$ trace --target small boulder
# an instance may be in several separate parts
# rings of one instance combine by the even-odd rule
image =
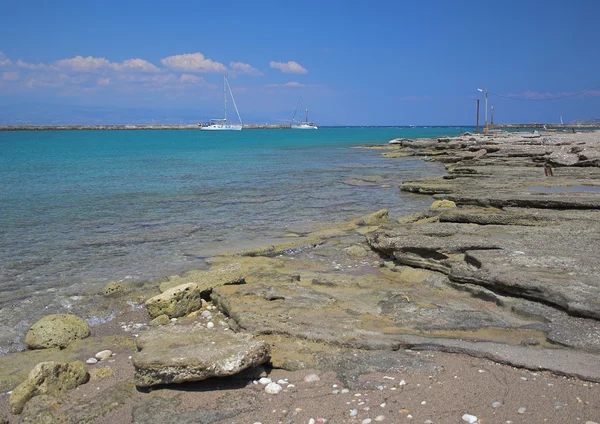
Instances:
[[[362,246],[354,245],[344,249],[346,253],[349,257],[359,259],[363,258],[367,256],[367,251]]]
[[[579,160],[579,154],[570,153],[565,150],[561,149],[553,152],[548,157],[548,162],[553,165],[564,166],[571,166],[576,164]]]
[[[33,396],[44,395],[58,396],[67,391],[87,382],[90,378],[84,363],[80,361],[76,361],[72,363],[63,363],[50,361],[40,363],[33,368],[27,379],[14,389],[9,400],[11,411],[15,414],[21,414],[25,405]]]
[[[72,314],[52,314],[42,318],[30,327],[25,337],[25,343],[31,349],[40,349],[56,347],[64,348],[76,339],[82,339],[88,337],[90,332],[88,323],[82,319]]]
[[[112,351],[108,350],[104,350],[97,353],[96,352],[95,359],[99,360],[105,360],[111,357],[112,355]]]
[[[170,323],[170,319],[167,314],[162,314],[153,319],[150,323],[150,326],[155,326],[166,325]],[[199,314],[200,311],[195,311],[188,315],[188,317],[192,317],[192,318]]]
[[[133,356],[133,364],[135,368],[134,382],[138,387],[148,387],[156,385],[200,381],[211,377],[230,376],[269,361],[269,348],[264,342],[255,340],[249,335],[230,332],[222,332],[212,331],[200,326],[188,326],[178,325],[171,327],[156,327],[141,333],[136,342],[139,352]]]
[[[436,200],[438,201],[434,201],[430,206],[430,209],[451,208],[456,208],[456,203],[452,201],[448,200]]]
[[[196,283],[186,283],[170,289],[146,301],[145,305],[151,317],[154,318],[164,314],[171,318],[176,318],[185,316],[194,311],[199,310],[202,306],[201,290]]]
[[[439,142],[450,142],[450,137],[440,137],[436,140]]]
[[[357,225],[361,226],[376,225],[384,224],[388,222],[389,217],[387,209],[383,209],[368,215],[363,216],[356,221]]]

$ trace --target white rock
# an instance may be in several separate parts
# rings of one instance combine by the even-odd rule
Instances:
[[[110,358],[112,355],[112,351],[108,350],[104,350],[97,353],[96,352],[95,358],[99,360],[102,360]]]
[[[369,424],[373,421],[369,418],[365,418],[367,419],[363,419],[361,423],[362,424]]]
[[[207,323],[207,328],[210,329],[214,328],[214,324],[212,321]]]
[[[279,379],[278,381],[277,379],[277,384],[284,385],[290,384],[289,383],[289,382],[285,380],[281,379]]]
[[[375,421],[380,422],[384,420],[385,418],[385,416],[381,415],[377,416],[375,419]]]
[[[201,317],[207,319],[211,319],[212,317],[212,313],[210,311],[204,310],[206,311],[202,311],[200,315]]]
[[[403,386],[407,384],[405,381],[406,380],[401,380],[399,383],[400,386]]]
[[[272,383],[272,380],[270,378],[263,377],[258,380],[258,383],[264,385],[269,385],[267,384]]]
[[[520,407],[522,408],[519,408],[517,412],[520,414],[524,414],[526,412],[526,408],[524,407]]]
[[[95,364],[99,361],[95,358],[90,358],[86,360],[86,363],[89,364]]]
[[[462,417],[462,420],[470,424],[474,424],[477,423],[478,419],[476,416],[468,414],[464,414]]]
[[[494,402],[490,405],[494,408],[497,408],[503,405],[502,402],[501,402],[495,401],[497,402]]]
[[[320,378],[318,375],[314,374],[310,374],[306,376],[305,375],[304,380],[303,378],[304,382],[315,382],[320,380]]]
[[[358,415],[358,411],[357,409],[353,409],[351,410],[350,411],[350,417],[354,417]]]
[[[315,419],[311,418],[310,418],[308,422],[308,424],[316,424],[316,423]]]
[[[429,420],[427,420],[423,422],[425,423],[423,424],[434,424],[433,421]]]
[[[270,394],[279,394],[277,393],[281,392],[282,388],[279,384],[271,382],[272,383],[267,384],[265,388],[265,391]]]
[[[294,384],[290,384],[286,387],[291,388],[295,388],[295,385]]]
[[[342,394],[349,393],[349,389],[345,388],[341,390],[341,392]]]
[[[339,392],[339,390],[335,389],[332,391],[332,394],[338,394]]]
[[[384,408],[385,406],[386,408],[386,403],[384,402],[380,404],[380,407]]]

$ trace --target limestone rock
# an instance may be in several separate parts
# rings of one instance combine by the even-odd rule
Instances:
[[[202,307],[201,290],[196,283],[187,283],[170,289],[146,301],[145,304],[151,317],[155,318],[161,315],[166,315],[170,318],[176,318],[184,316]]]
[[[349,257],[354,258],[359,258],[357,259],[363,258],[367,256],[367,251],[362,247],[357,245],[353,245],[345,249],[345,251]]]
[[[135,369],[134,381],[138,387],[147,387],[160,384],[180,383],[198,381],[213,377],[234,375],[246,369],[262,364],[269,360],[269,348],[264,342],[252,340],[251,336],[229,332],[221,332],[211,331],[198,326],[176,326],[167,328],[159,327],[151,329],[141,334],[137,341],[138,353],[134,355],[133,362]]]
[[[124,292],[124,287],[116,282],[110,282],[104,287],[103,291],[103,295],[106,296],[112,296],[120,294]]]
[[[565,150],[561,149],[553,152],[549,155],[548,160],[551,164],[556,165],[567,166],[571,166],[575,164],[579,161],[579,157],[577,154],[569,153]]]
[[[31,326],[25,337],[25,342],[28,347],[32,349],[39,349],[55,347],[63,348],[67,346],[76,339],[82,339],[88,337],[90,333],[88,324],[83,319],[71,314],[54,314],[45,316]]]
[[[378,211],[368,215],[366,215],[358,219],[357,225],[361,226],[370,225],[376,225],[383,224],[387,222],[389,217],[387,209],[382,209]]]
[[[237,284],[243,282],[245,277],[243,269],[241,264],[236,262],[231,264],[213,269],[192,271],[182,276],[171,277],[168,281],[161,283],[159,287],[162,292],[186,283],[192,282],[197,284],[201,290],[208,290],[217,286],[231,284]]]
[[[13,390],[9,400],[12,413],[19,414],[22,412],[25,405],[32,397],[39,395],[45,395],[58,396],[68,390],[85,383],[89,380],[89,375],[86,367],[84,363],[80,361],[76,361],[70,364],[50,361],[38,364],[29,374],[28,378]]]
[[[153,319],[150,323],[150,326],[154,326],[165,325],[169,324],[171,322],[167,314],[162,314]],[[188,316],[190,316],[199,312],[198,311],[194,311]]]
[[[452,201],[446,200],[436,200],[438,201],[434,201],[430,206],[430,209],[449,208],[456,208],[456,203]]]

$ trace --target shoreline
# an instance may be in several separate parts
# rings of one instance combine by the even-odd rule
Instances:
[[[168,414],[182,418],[190,408],[199,414],[226,409],[230,415],[213,415],[212,422],[283,422],[323,417],[332,422],[361,422],[361,418],[387,422],[405,421],[409,415],[422,421],[458,422],[463,414],[476,415],[486,422],[542,422],[562,422],[575,416],[585,422],[597,421],[600,372],[599,319],[595,305],[600,297],[594,253],[586,254],[599,232],[600,184],[600,133],[572,134],[543,133],[538,135],[501,133],[483,136],[441,137],[436,139],[398,140],[381,148],[387,158],[412,156],[446,164],[449,173],[445,177],[402,182],[400,190],[433,196],[431,209],[405,217],[390,217],[381,212],[300,237],[284,244],[221,255],[210,260],[211,270],[192,272],[158,283],[126,288],[105,298],[118,315],[112,321],[93,328],[92,338],[60,351],[27,351],[0,358],[14,385],[39,358],[85,359],[103,347],[112,349],[117,356],[102,365],[117,371],[66,395],[60,411],[68,415],[82,412],[71,405],[84,403],[97,422],[155,422],[142,411],[159,411],[160,399],[178,399]],[[216,326],[250,334],[271,346],[271,359],[264,373],[296,383],[278,395],[268,395],[248,377],[241,383],[214,379],[188,386],[189,394],[172,384],[151,394],[127,388],[124,403],[112,410],[109,392],[131,381],[134,370],[128,355],[135,355],[135,338],[150,322],[145,308],[139,307],[149,296],[190,281],[200,284],[208,279],[208,298]],[[189,315],[166,326],[207,329],[207,318]],[[28,413],[54,413],[47,400]],[[546,192],[535,187],[567,187],[567,192]],[[313,371],[321,377],[316,383],[302,380]],[[217,399],[238,404],[238,408],[224,408]],[[333,384],[353,390],[344,397]],[[94,393],[95,406],[80,397]],[[1,395],[0,408],[7,405],[7,396]],[[10,380],[3,375],[3,391]],[[477,387],[478,397],[467,395]],[[578,186],[593,187],[582,193]],[[319,398],[319,405],[305,400]],[[489,405],[500,401],[501,409]],[[245,405],[240,399],[255,399]]]

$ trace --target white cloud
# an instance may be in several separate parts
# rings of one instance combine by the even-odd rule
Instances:
[[[97,58],[89,56],[87,57],[78,56],[68,59],[63,59],[55,62],[56,66],[74,71],[88,72],[97,70],[102,68],[106,68],[110,66],[111,62],[104,58]]]
[[[161,59],[161,63],[165,66],[173,69],[190,72],[202,72],[213,73],[226,72],[227,68],[223,64],[204,57],[204,55],[198,52],[199,53],[177,55],[171,56]]]
[[[6,55],[1,52],[0,53],[0,66],[5,65],[9,65],[11,64],[11,60],[6,57]]]
[[[198,77],[194,75],[188,74],[182,74],[179,80],[183,83],[188,83],[192,84],[204,82],[204,78]]]
[[[102,78],[97,81],[97,85],[101,85],[106,86],[110,84],[110,78]]]
[[[291,81],[284,84],[270,84],[266,86],[271,87],[287,87],[296,88],[307,87],[307,85],[299,83],[300,82]]]
[[[240,73],[241,73],[254,76],[262,76],[263,74],[261,71],[251,66],[251,65],[240,62],[231,62],[230,65],[231,69],[232,69]]]
[[[47,69],[48,67],[47,65],[43,64],[36,64],[25,62],[20,59],[18,60],[17,60],[16,64],[18,67],[27,69],[32,70]]]
[[[269,64],[271,68],[278,69],[285,73],[297,73],[304,74],[308,72],[307,70],[295,61],[283,62],[277,62],[271,61]]]
[[[3,75],[3,80],[10,81],[14,81],[19,80],[19,72],[4,72]]]
[[[145,60],[137,58],[126,60],[121,63],[112,63],[111,66],[114,69],[118,71],[123,70],[128,70],[146,72],[160,72],[160,69],[151,63]]]

